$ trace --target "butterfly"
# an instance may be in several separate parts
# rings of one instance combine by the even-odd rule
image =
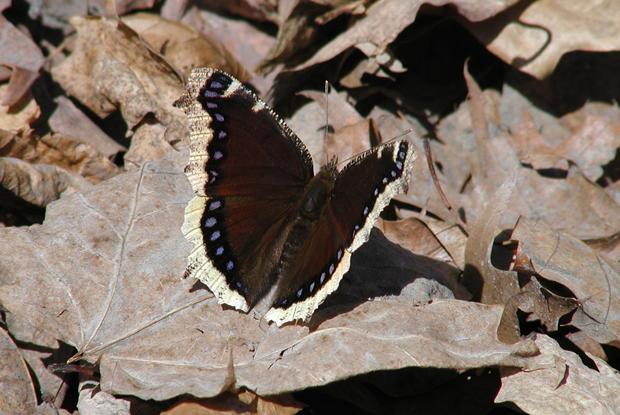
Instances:
[[[280,326],[288,321],[307,320],[331,292],[335,291],[350,266],[351,254],[366,242],[376,219],[395,194],[406,191],[415,156],[414,149],[407,140],[391,142],[359,155],[338,172],[335,160],[330,161],[314,174],[312,159],[306,147],[277,114],[239,81],[227,73],[211,68],[194,68],[188,80],[185,94],[174,104],[186,111],[189,127],[189,161],[184,171],[195,194],[186,207],[182,232],[193,248],[188,258],[187,275],[198,279],[208,286],[220,303],[247,312],[270,291],[274,300],[264,318]]]

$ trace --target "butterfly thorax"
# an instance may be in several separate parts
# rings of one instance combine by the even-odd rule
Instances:
[[[300,209],[300,215],[306,219],[317,220],[320,215],[329,197],[332,194],[337,174],[335,164],[329,163],[321,168],[318,174],[311,179],[306,186],[304,194],[301,200]]]

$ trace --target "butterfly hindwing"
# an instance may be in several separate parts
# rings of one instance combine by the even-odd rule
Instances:
[[[327,296],[337,288],[342,278],[349,268],[351,254],[366,241],[375,222],[381,212],[395,194],[407,191],[409,177],[415,156],[413,148],[407,140],[381,146],[355,159],[336,175],[333,189],[318,219],[311,223],[296,254],[285,262],[273,307],[265,317],[279,325],[288,321],[308,318]],[[289,238],[297,236],[292,233]]]

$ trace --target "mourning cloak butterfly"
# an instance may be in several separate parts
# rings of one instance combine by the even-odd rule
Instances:
[[[297,319],[306,320],[337,286],[349,268],[351,254],[367,240],[374,223],[393,195],[405,191],[415,156],[412,146],[405,140],[380,146],[354,159],[339,173],[333,160],[314,175],[311,157],[303,143],[266,104],[230,75],[211,68],[193,69],[187,84],[187,92],[175,104],[186,111],[190,132],[190,156],[185,172],[195,193],[186,209],[182,233],[194,245],[188,260],[187,274],[204,282],[220,302],[246,312],[271,290],[275,290],[275,300],[265,317],[278,325]]]

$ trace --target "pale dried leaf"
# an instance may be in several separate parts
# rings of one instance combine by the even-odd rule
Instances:
[[[513,232],[512,239],[519,241],[519,254],[528,257],[536,273],[547,279],[565,286],[574,294],[581,305],[572,318],[572,324],[584,331],[591,337],[602,343],[618,342],[620,338],[620,272],[585,244],[572,236],[550,229],[543,221],[520,220]]]
[[[28,163],[37,164],[53,165],[67,171],[81,176],[93,183],[108,179],[122,171],[107,158],[99,154],[88,145],[81,143],[73,138],[59,134],[49,134],[42,137],[34,137],[30,135],[23,134],[12,136],[10,140],[0,140],[0,156],[17,158]]]
[[[519,292],[518,278],[516,272],[498,269],[491,263],[490,256],[496,234],[500,231],[498,227],[503,218],[510,215],[508,211],[512,193],[515,187],[515,178],[502,185],[496,192],[494,196],[487,201],[487,205],[477,222],[473,224],[465,250],[465,261],[466,265],[464,278],[466,287],[475,295],[480,295],[480,300],[486,304],[503,304],[510,298]]]
[[[9,157],[0,157],[0,185],[18,197],[34,205],[43,207],[60,198],[63,193],[87,190],[90,186],[89,182],[80,176],[53,165],[41,164],[33,164],[17,159]]]
[[[523,163],[531,165],[535,170],[546,169],[553,169],[568,170],[568,161],[563,157],[552,147],[545,142],[545,136],[539,131],[532,115],[528,110],[523,115],[519,127],[515,129],[512,135],[514,144],[517,150],[518,157]]]
[[[469,297],[467,291],[459,285],[458,278],[462,268],[457,267],[452,257],[438,237],[429,227],[426,223],[421,220],[412,218],[396,221],[380,221],[377,225],[384,233],[389,240],[418,255],[433,259],[439,262],[434,270],[430,269],[426,271],[436,279],[445,284],[451,289],[456,297],[461,299],[465,299]],[[460,256],[464,256],[465,239],[461,232],[462,241],[460,247]],[[446,231],[452,227],[442,222]],[[436,222],[435,226],[438,227],[440,222],[427,219],[432,222]]]
[[[70,94],[77,98],[100,117],[104,117],[116,109],[120,110],[129,127],[133,128],[151,113],[161,124],[183,123],[180,113],[171,105],[182,93],[182,84],[173,68],[147,46],[130,28],[119,21],[107,18],[85,18],[75,17],[70,20],[77,31],[77,41],[75,49],[69,57],[51,71],[54,78]]]
[[[26,363],[22,357],[20,351],[6,331],[0,327],[0,362],[0,389],[2,393],[0,400],[0,412],[4,414],[24,414],[33,412],[37,405],[35,389],[29,374]]]
[[[44,58],[39,48],[30,38],[15,27],[2,15],[0,15],[0,64],[13,68],[13,72],[7,89],[3,91],[1,98],[1,105],[11,106],[18,102],[24,95],[38,76],[38,72],[44,62]]]
[[[356,123],[334,130],[333,134],[329,134],[325,137],[323,149],[323,154],[326,159],[336,156],[339,162],[346,162],[371,148],[369,132],[370,126],[368,121],[363,119]]]
[[[369,6],[364,17],[355,20],[350,27],[325,45],[307,61],[295,67],[294,70],[300,70],[329,60],[350,48],[363,46],[361,50],[369,56],[380,56],[404,29],[415,21],[419,9],[422,4],[430,4],[436,6],[453,5],[464,15],[474,21],[485,19],[505,9],[517,0],[485,2],[483,7],[479,7],[479,2],[473,2],[469,0],[413,0],[409,1],[393,0],[380,0]]]
[[[138,168],[147,161],[160,159],[170,152],[173,148],[164,138],[166,131],[165,127],[158,124],[142,124],[137,128],[132,140],[131,147],[124,157],[125,163],[128,169],[134,168]]]
[[[591,338],[587,334],[582,331],[575,332],[567,333],[566,338],[580,349],[585,352],[598,358],[605,361],[609,362],[609,358],[602,345]]]
[[[598,371],[585,366],[577,354],[564,350],[552,339],[543,335],[537,335],[535,340],[542,353],[531,360],[536,363],[536,370],[515,371],[506,370],[502,378],[502,386],[495,400],[497,402],[513,402],[522,410],[529,414],[556,414],[581,413],[616,414],[620,404],[620,374],[604,361],[594,356],[589,356],[596,364]]]
[[[278,1],[274,0],[238,0],[234,1],[224,0],[210,0],[208,5],[212,8],[221,10],[231,14],[245,17],[251,20],[255,20],[260,22],[265,21],[270,21],[275,22],[277,19]]]
[[[492,52],[506,62],[539,79],[545,78],[553,71],[564,54],[576,50],[598,52],[620,50],[620,8],[617,2],[606,0],[595,2],[570,2],[559,0],[541,0],[532,2],[524,2],[490,19],[469,26],[470,31]]]
[[[322,113],[325,114],[326,109],[328,109],[329,123],[335,130],[358,123],[364,119],[352,105],[347,100],[347,96],[345,92],[337,92],[334,88],[330,88],[327,98],[324,92],[314,91],[303,91],[298,94],[311,99],[319,103],[322,109]],[[325,121],[325,115],[323,115],[324,119]]]
[[[132,10],[147,9],[152,8],[155,3],[155,0],[89,0],[89,6],[93,13],[97,15],[120,16]]]
[[[169,409],[161,413],[161,415],[251,415],[255,414],[260,415],[292,415],[298,413],[304,406],[297,402],[289,395],[282,395],[268,399],[256,395],[249,391],[244,391],[238,394],[225,393],[217,397],[198,401],[194,399],[186,399],[176,404]]]
[[[32,19],[40,19],[43,25],[51,28],[62,29],[65,34],[70,33],[73,29],[69,23],[70,16],[84,16],[88,14],[88,7],[91,2],[75,1],[57,1],[35,0],[27,0],[30,6],[29,10],[29,14]]]
[[[615,158],[617,150],[620,146],[620,125],[619,110],[616,105],[611,106],[599,103],[588,103],[581,110],[563,117],[562,121],[572,127],[572,135],[557,148],[558,153],[577,164],[585,177],[594,182],[603,174],[603,166]]]
[[[291,128],[305,143],[312,157],[315,171],[320,170],[321,163],[325,160],[323,152],[323,140],[325,124],[325,114],[319,102],[315,101],[311,101],[302,105],[290,118],[286,119],[286,122]]]
[[[29,93],[25,93],[21,100],[15,103],[11,106],[0,104],[0,129],[8,131],[17,132],[27,130],[34,121],[38,119],[41,114],[39,106]],[[0,96],[4,96],[8,89],[8,84],[4,84],[0,86]]]
[[[162,18],[154,14],[148,13],[139,13],[126,16],[122,20],[145,40],[155,51],[160,51],[169,62],[188,76],[192,68],[208,66],[217,68],[229,73],[244,83],[251,77],[244,67],[232,56],[218,39],[201,33],[186,24]]]
[[[208,10],[202,10],[196,7],[192,7],[181,20],[205,35],[218,39],[233,56],[246,68],[255,68],[267,53],[274,42],[274,38],[247,21],[233,18]],[[273,80],[278,72],[274,71],[269,76],[252,78],[250,83],[265,95],[273,85]]]
[[[107,414],[122,415],[130,415],[130,402],[121,398],[115,397],[104,391],[98,390],[98,385],[94,382],[86,382],[80,383],[79,395],[77,404],[77,408],[80,415],[103,415]]]
[[[502,319],[498,328],[498,338],[502,341],[509,343],[516,343],[520,338],[520,323],[517,311],[520,310],[529,314],[528,321],[538,319],[547,332],[553,332],[558,330],[559,323],[559,319],[579,306],[578,301],[572,298],[562,297],[555,294],[541,285],[535,277],[531,277],[530,281],[524,285],[519,293],[507,299]]]
[[[534,108],[520,95],[509,88],[500,101],[490,91],[476,92],[476,84],[471,78],[469,82],[475,100],[480,101],[469,115],[469,106],[463,105],[454,113],[444,119],[439,127],[440,137],[447,145],[433,147],[434,158],[443,164],[443,170],[450,179],[443,181],[439,174],[440,183],[454,206],[463,208],[468,222],[477,221],[488,200],[500,185],[512,175],[518,176],[516,196],[512,208],[515,215],[544,220],[553,228],[567,232],[582,239],[593,239],[607,237],[617,232],[620,227],[620,206],[598,185],[586,179],[576,166],[569,166],[566,179],[549,177],[522,163],[528,161],[526,148],[533,142],[536,149],[547,148],[561,156],[559,146],[570,137],[570,130],[557,119]],[[543,135],[524,142],[521,131],[530,114],[536,125],[527,127],[544,131]],[[417,186],[416,190],[431,200],[432,188],[426,180],[416,180]],[[599,159],[600,150],[591,146],[586,149],[594,155],[582,154],[577,158],[581,160]],[[487,101],[503,107],[500,119],[487,109]],[[447,218],[436,205],[429,205],[429,210],[443,218]],[[454,185],[465,183],[471,173],[471,185],[460,191]],[[507,215],[501,226],[510,228],[512,218]],[[472,130],[485,136],[489,139],[476,139]],[[606,111],[584,111],[584,116],[593,112],[607,115]],[[477,128],[473,129],[471,115],[475,115]],[[420,195],[412,194],[408,196],[420,202]],[[512,113],[508,106],[514,106],[519,114]],[[530,113],[523,121],[523,113]],[[585,162],[585,167],[593,164]],[[511,128],[505,129],[504,123]],[[515,140],[513,131],[517,131]]]
[[[75,105],[71,100],[63,96],[58,96],[55,101],[57,106],[50,116],[48,122],[52,131],[62,134],[66,136],[70,136],[88,145],[105,157],[112,157],[118,153],[126,151],[127,149],[112,139],[105,133],[91,120],[80,110]]]
[[[295,2],[295,6],[280,23],[277,36],[274,44],[258,68],[258,72],[268,72],[274,68],[278,63],[289,63],[300,59],[296,56],[301,52],[310,47],[316,42],[319,28],[316,19],[322,14],[325,9],[310,2]]]
[[[265,327],[258,316],[222,309],[214,297],[203,289],[190,289],[196,283],[182,278],[190,248],[180,232],[184,207],[192,192],[181,170],[187,156],[172,154],[160,162],[146,162],[140,170],[119,175],[84,192],[65,197],[48,207],[45,224],[28,228],[0,228],[1,245],[8,247],[0,258],[0,301],[15,318],[27,319],[31,326],[78,348],[77,358],[99,363],[103,391],[160,400],[183,394],[205,397],[216,396],[231,386],[248,388],[260,395],[271,395],[323,384],[370,371],[415,366],[453,368],[468,368],[489,365],[527,365],[528,356],[536,351],[528,341],[509,346],[497,341],[495,330],[502,312],[501,307],[454,300],[440,301],[414,308],[407,297],[381,301],[331,302],[314,315],[312,332],[307,326]],[[384,285],[402,278],[416,279],[408,254],[374,238],[359,250],[347,280],[362,294],[364,283],[381,268],[380,293],[389,294]],[[398,284],[387,290],[398,290]]]

